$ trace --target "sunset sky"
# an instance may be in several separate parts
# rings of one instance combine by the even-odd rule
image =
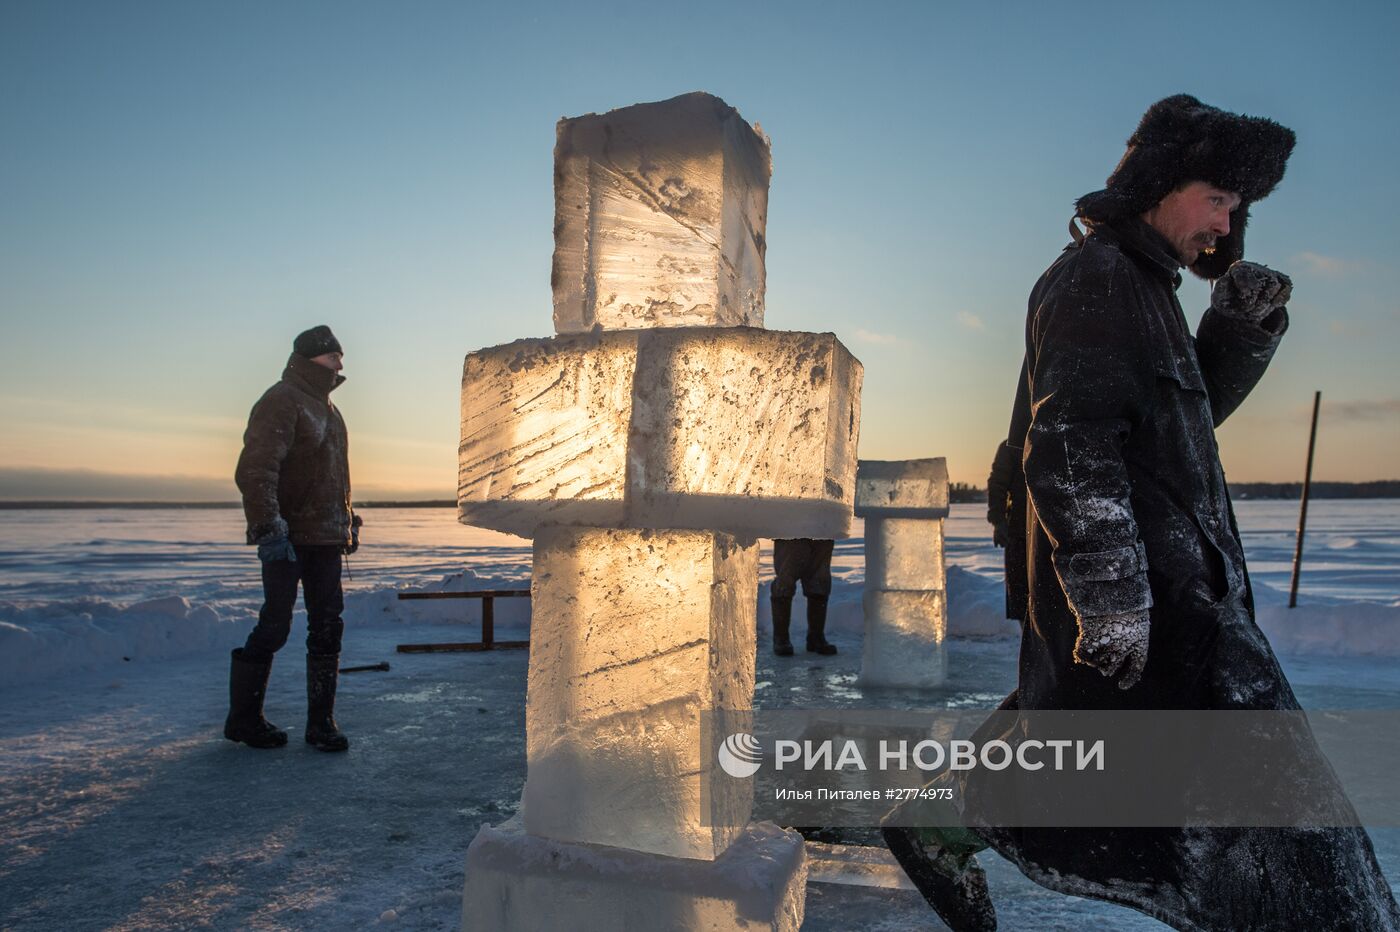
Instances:
[[[1102,185],[1145,107],[1162,96],[1187,91],[1216,106],[1273,118],[1296,130],[1299,143],[1281,187],[1253,210],[1247,255],[1293,275],[1292,327],[1264,383],[1218,435],[1232,481],[1300,480],[1313,390],[1324,396],[1315,478],[1333,480],[1400,479],[1400,272],[1395,261],[1400,241],[1400,4],[855,3],[424,3],[3,2],[0,12],[0,498],[233,499],[231,477],[250,405],[278,376],[298,330],[328,322],[345,345],[348,383],[333,395],[349,423],[356,498],[451,498],[455,489],[460,367],[469,350],[551,332],[552,152],[556,120],[703,89],[723,98],[772,137],[774,170],[769,201],[767,327],[834,332],[865,364],[861,457],[879,460],[946,455],[952,479],[980,484],[1007,425],[1030,286],[1063,246],[1073,199]],[[1204,284],[1190,280],[1180,295],[1193,323],[1209,300]]]

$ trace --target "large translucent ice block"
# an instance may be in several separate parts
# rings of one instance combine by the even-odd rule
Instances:
[[[945,592],[894,591],[867,589],[863,596],[864,624],[861,683],[865,685],[916,688],[938,686],[946,677],[945,641],[947,625]]]
[[[531,647],[526,712],[528,774],[525,790],[525,828],[532,834],[563,840],[613,845],[677,857],[712,859],[724,851],[751,817],[753,782],[729,777],[703,749],[702,713],[725,709],[746,713],[753,705],[758,546],[711,532],[541,528],[534,547]]]
[[[948,479],[945,457],[896,461],[861,460],[858,467],[854,513],[859,517],[944,518],[949,514]]]
[[[768,141],[725,102],[706,93],[693,93],[656,103],[646,103],[559,121],[555,154],[555,247],[552,276],[556,333],[591,330],[692,326],[763,326],[766,210],[771,163]]]
[[[745,932],[797,932],[804,917],[807,865],[802,836],[768,823],[751,824],[725,853],[713,861],[694,861],[601,846],[567,843],[527,835],[510,822],[497,827],[483,826],[468,849],[461,926],[464,932],[519,932],[523,930],[569,930],[573,932],[616,932],[620,930],[735,930]]]
[[[462,522],[529,537],[544,524],[608,527],[719,529],[743,536],[837,538],[847,536],[854,493],[862,366],[832,334],[768,331],[751,328],[686,328],[582,334],[522,341],[469,354],[464,367],[458,502]]]
[[[904,590],[940,590],[945,588],[944,536],[943,519],[895,518],[866,518],[864,523],[865,541],[865,586],[875,589]]]

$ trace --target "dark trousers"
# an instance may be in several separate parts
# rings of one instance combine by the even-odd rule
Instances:
[[[265,601],[260,611],[258,623],[248,637],[243,655],[254,663],[267,663],[288,640],[299,582],[302,588],[308,621],[307,650],[309,654],[330,655],[339,654],[344,624],[341,615],[344,607],[341,581],[342,555],[340,546],[295,545],[297,560],[262,563],[262,577]]]
[[[801,580],[804,597],[829,597],[832,588],[831,563],[834,547],[834,540],[794,539],[774,540],[773,558],[775,575],[771,588],[771,597],[792,597],[796,591],[796,583]]]

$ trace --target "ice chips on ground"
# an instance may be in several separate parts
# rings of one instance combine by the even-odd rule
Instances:
[[[802,836],[765,822],[749,825],[721,857],[712,861],[680,859],[610,847],[560,842],[525,834],[515,822],[496,827],[483,826],[468,849],[462,919],[463,932],[569,929],[573,932],[614,932],[621,929],[738,930],[749,932],[797,932],[803,920],[807,866]]]
[[[864,625],[861,680],[862,685],[917,688],[937,686],[946,679],[947,597],[944,591],[898,591],[867,589],[863,595]]]
[[[943,519],[897,518],[866,518],[864,525],[865,555],[865,587],[873,589],[906,590],[941,590],[946,588]]]
[[[555,248],[552,276],[555,328],[558,333],[637,328],[705,326],[763,326],[766,210],[771,163],[768,141],[723,101],[706,93],[690,93],[662,102],[641,104],[559,121],[555,154]]]
[[[529,537],[544,523],[604,527],[716,529],[743,536],[845,538],[854,496],[862,366],[833,335],[740,328],[684,328],[591,333],[520,341],[471,353],[464,364],[459,472],[459,514],[462,522]]]
[[[894,461],[861,460],[858,467],[854,508],[855,516],[862,517],[944,518],[949,514],[948,477],[945,458],[936,458]]]
[[[542,527],[534,545],[531,648],[526,713],[528,771],[525,792],[525,828],[532,834],[567,841],[612,845],[676,857],[713,860],[742,832],[752,810],[752,780],[729,777],[703,749],[713,745],[702,736],[702,714],[721,708],[746,713],[753,699],[758,553],[756,544],[709,532],[622,530]]]

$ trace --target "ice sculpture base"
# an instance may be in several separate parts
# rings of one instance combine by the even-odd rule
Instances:
[[[803,837],[768,823],[751,824],[721,857],[713,861],[677,859],[619,848],[560,842],[526,834],[515,819],[496,827],[483,826],[468,849],[461,926],[464,932],[517,932],[566,928],[575,932],[614,932],[619,929],[690,930],[760,930],[796,932],[803,922],[807,868]]]

